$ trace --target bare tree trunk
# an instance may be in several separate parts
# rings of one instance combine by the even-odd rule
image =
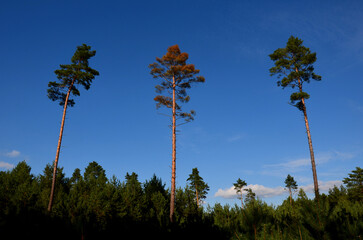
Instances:
[[[298,228],[300,236],[300,240],[302,240],[302,235],[300,225],[298,225]]]
[[[311,160],[313,176],[314,186],[315,197],[319,203],[319,192],[317,176],[316,169],[314,153],[312,143],[310,131],[307,114],[305,102],[305,100],[303,97],[301,100],[303,107],[304,118],[307,134]],[[300,78],[298,78],[299,89],[301,93],[302,91],[302,84],[300,80]],[[298,74],[298,70],[296,67],[296,71]]]
[[[244,208],[243,199],[243,194],[241,189],[241,202],[242,210]]]
[[[68,101],[71,90],[74,83],[74,80],[73,80],[70,87],[69,88],[66,97],[64,105],[63,115],[62,119],[61,126],[58,143],[56,155],[54,163],[54,167],[53,174],[52,184],[49,202],[48,207],[48,211],[50,212],[52,208],[53,203],[55,186],[57,169],[58,162],[60,151],[63,133],[64,126]]]
[[[310,153],[312,167],[314,186],[315,197],[319,202],[319,192],[317,176],[316,169],[314,154],[311,137],[308,120],[307,115],[307,113],[304,98],[302,98],[303,109],[304,115],[305,124],[307,133],[308,141],[309,145]]]
[[[255,240],[257,240],[257,231],[256,226],[254,223],[253,226],[254,230]]]
[[[170,221],[173,222],[174,211],[175,205],[175,189],[176,169],[176,108],[175,89],[175,77],[173,77],[173,97],[172,116],[172,170],[171,189],[170,209]]]
[[[197,185],[195,185],[196,193],[197,207],[198,209],[199,207],[199,201],[198,194]]]
[[[290,202],[291,207],[292,205],[292,193],[291,188],[289,188]]]

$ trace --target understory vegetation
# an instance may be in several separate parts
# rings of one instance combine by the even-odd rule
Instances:
[[[213,206],[197,205],[196,194],[191,184],[187,183],[185,187],[176,189],[175,208],[175,221],[170,223],[169,214],[170,190],[165,188],[165,184],[155,175],[143,183],[139,182],[137,173],[127,173],[123,181],[115,177],[107,178],[105,171],[97,162],[91,162],[82,173],[80,169],[75,169],[71,177],[66,177],[62,168],[58,169],[53,209],[48,213],[47,208],[52,182],[53,167],[49,163],[41,174],[36,176],[31,173],[31,168],[24,160],[11,170],[0,172],[0,236],[4,239],[151,239],[265,239],[363,239],[363,214],[362,169],[358,167],[342,181],[346,186],[337,186],[329,190],[329,194],[320,194],[319,201],[309,199],[301,188],[298,193],[291,201],[288,197],[279,207],[270,205],[252,195],[244,200],[244,207],[217,204]]]

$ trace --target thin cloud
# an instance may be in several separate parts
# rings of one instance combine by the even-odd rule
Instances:
[[[334,186],[338,186],[342,185],[342,181],[336,180],[332,181],[328,181],[324,182],[322,181],[318,181],[319,183],[319,191],[321,192],[325,192],[334,187]],[[314,193],[314,185],[312,184],[308,184],[310,185],[302,186],[300,187],[307,193]]]
[[[267,170],[260,171],[262,175],[279,176],[284,176],[290,173],[294,173],[304,171],[311,168],[311,162],[310,158],[298,158],[300,159],[289,160],[291,161],[282,162],[274,164],[267,164],[262,167]],[[339,160],[348,160],[355,157],[356,155],[355,153],[347,152],[333,151],[322,153],[316,155],[316,165],[324,164],[332,161]]]
[[[228,138],[227,139],[228,142],[234,142],[242,139],[244,137],[241,135],[234,135],[236,136],[232,136]]]
[[[263,198],[267,198],[282,195],[286,193],[286,191],[283,187],[279,186],[274,188],[266,187],[262,185],[256,184],[251,184],[244,187],[247,188],[251,188],[254,193],[259,197]],[[236,191],[233,186],[227,189],[218,189],[214,196],[216,197],[220,197],[228,199],[232,199],[237,197]]]
[[[5,156],[12,158],[16,157],[20,155],[20,152],[16,150],[12,150],[11,152],[5,153]]]
[[[275,187],[272,188],[257,184],[251,184],[245,187],[246,188],[251,188],[254,193],[255,193],[257,197],[263,198],[267,198],[285,195],[289,194],[288,193],[288,192],[285,188],[281,186]],[[231,187],[226,189],[218,189],[218,191],[213,195],[216,197],[221,197],[227,199],[232,199],[237,198],[236,189],[235,191],[234,186]],[[323,181],[319,181],[319,188],[320,192],[325,192],[334,187],[335,186],[340,186],[343,182],[336,180],[332,181],[328,181],[324,182]],[[309,185],[302,186],[299,188],[301,188],[307,193],[312,193],[314,192],[314,188],[313,184],[309,184]]]
[[[14,168],[14,165],[6,162],[0,161],[0,168],[3,169],[9,170],[10,169]]]

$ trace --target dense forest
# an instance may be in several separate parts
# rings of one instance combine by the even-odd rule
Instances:
[[[79,169],[75,169],[71,177],[66,177],[62,168],[58,168],[55,197],[52,211],[48,213],[47,208],[52,182],[52,165],[48,164],[40,175],[36,176],[31,173],[31,168],[24,160],[11,170],[0,172],[0,235],[4,239],[23,239],[27,238],[42,239],[199,239],[346,239],[362,239],[363,227],[363,198],[362,189],[363,169],[357,167],[343,180],[344,186],[336,186],[326,194],[320,194],[319,206],[315,200],[309,199],[301,188],[293,198],[288,197],[280,206],[269,205],[249,191],[243,200],[243,207],[236,204],[233,206],[217,204],[211,207],[202,202],[198,203],[194,185],[195,181],[204,182],[197,169],[193,169],[184,188],[176,188],[175,221],[170,223],[169,213],[170,189],[166,189],[162,180],[155,175],[141,184],[136,173],[127,173],[124,180],[115,177],[107,178],[105,170],[97,162],[90,162],[83,172]],[[205,192],[198,198],[203,198]]]

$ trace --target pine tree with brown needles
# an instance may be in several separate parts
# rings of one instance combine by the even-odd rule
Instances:
[[[176,186],[175,188],[176,170],[176,128],[180,125],[194,120],[195,111],[185,112],[182,109],[182,104],[189,102],[190,98],[187,94],[186,90],[191,88],[192,84],[205,82],[205,78],[202,76],[196,76],[199,74],[199,70],[192,64],[187,64],[188,54],[181,52],[178,45],[175,45],[168,48],[166,54],[161,58],[156,57],[156,62],[149,65],[151,70],[150,74],[155,78],[161,80],[161,83],[155,86],[157,94],[165,93],[162,95],[158,95],[154,98],[157,108],[164,107],[171,109],[172,115],[170,116],[172,120],[172,169],[171,188],[170,211],[170,221],[173,222],[173,218],[175,206],[175,194]]]

